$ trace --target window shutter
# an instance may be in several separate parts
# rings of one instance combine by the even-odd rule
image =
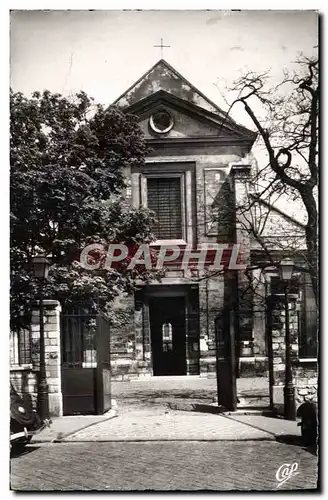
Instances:
[[[174,177],[170,178],[147,178],[147,188],[148,208],[155,212],[157,221],[153,230],[154,233],[158,239],[182,239],[182,220],[181,197],[181,183],[179,177]]]

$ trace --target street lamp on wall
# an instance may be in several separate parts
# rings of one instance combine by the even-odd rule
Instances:
[[[280,262],[280,269],[281,279],[285,281],[286,282],[290,282],[290,281],[292,277],[294,267],[294,263],[292,259],[285,259]]]
[[[40,329],[40,359],[38,391],[38,413],[42,421],[49,418],[49,391],[46,377],[45,356],[44,326],[43,288],[44,281],[47,279],[49,268],[49,260],[43,255],[38,255],[32,258],[32,262],[34,274],[40,281],[39,293]]]
[[[288,299],[289,285],[293,274],[294,262],[290,259],[285,259],[280,262],[280,276],[284,283],[284,297],[285,319],[285,346],[286,350],[285,363],[285,374],[284,397],[284,413],[285,419],[292,420],[296,420],[295,405],[295,389],[293,383],[291,352],[291,344],[289,322],[289,306]]]

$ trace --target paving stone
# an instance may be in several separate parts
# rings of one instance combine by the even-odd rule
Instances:
[[[291,436],[300,437],[300,428],[295,421],[284,420],[283,418],[274,418],[266,416],[258,415],[235,415],[231,414],[229,418],[249,426],[260,429],[269,433],[277,437],[282,436]]]
[[[80,415],[76,416],[54,417],[53,416],[51,425],[33,437],[31,443],[43,443],[55,441],[73,433],[77,431],[93,425],[101,421],[117,417],[116,416],[116,410],[111,410],[102,415]]]
[[[111,491],[147,490],[160,491],[183,491],[206,490],[216,491],[241,490],[278,491],[312,489],[317,489],[317,458],[314,453],[297,446],[283,443],[261,441],[251,442],[182,442],[117,443],[71,443],[47,444],[40,447],[28,446],[30,452],[11,459],[11,489],[18,491],[40,490],[45,491],[86,491],[90,490]],[[297,462],[299,474],[295,475],[279,487],[276,478],[276,473],[281,464]]]
[[[111,441],[166,440],[227,440],[274,439],[274,436],[267,432],[221,415],[167,410],[163,410],[159,408],[132,410],[117,417],[91,426],[66,437],[64,441]]]

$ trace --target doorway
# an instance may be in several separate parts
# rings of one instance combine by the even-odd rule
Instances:
[[[150,325],[151,333],[151,341],[153,368],[153,373],[155,376],[174,375],[186,375],[186,339],[185,296],[171,296],[169,297],[150,297],[149,302]]]

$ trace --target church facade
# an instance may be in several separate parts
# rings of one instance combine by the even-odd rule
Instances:
[[[186,266],[181,265],[181,259],[167,260],[162,278],[139,284],[134,294],[121,296],[113,303],[121,320],[117,326],[101,327],[98,318],[97,331],[105,347],[96,351],[90,349],[89,339],[84,347],[83,315],[66,317],[57,301],[45,301],[46,366],[50,394],[49,401],[52,415],[103,412],[94,406],[102,397],[103,385],[110,394],[110,372],[113,380],[129,380],[143,377],[170,376],[214,376],[217,369],[221,398],[231,397],[232,375],[239,377],[266,376],[272,405],[282,403],[285,377],[285,324],[284,283],[280,280],[278,265],[281,259],[290,256],[299,264],[304,263],[305,235],[304,226],[284,212],[257,197],[252,175],[259,168],[252,152],[256,134],[235,122],[165,61],[161,59],[114,103],[125,112],[135,114],[151,151],[142,168],[126,171],[126,202],[133,207],[145,206],[155,212],[157,222],[152,230],[157,240],[150,244],[155,254],[161,248],[178,248],[180,257],[188,257]],[[304,272],[294,272],[287,299],[297,405],[316,395],[317,373],[317,309],[309,275]],[[39,337],[39,309],[33,310],[31,329],[21,332],[10,332],[11,380],[20,392],[29,391],[35,399],[37,391],[38,352],[35,348]],[[220,258],[221,269],[210,269],[208,255],[219,246],[224,249]],[[208,249],[202,266],[194,255],[204,247]],[[76,352],[69,347],[73,337],[78,339]],[[101,389],[95,393],[95,374]],[[75,357],[72,363],[66,357],[67,352]],[[107,347],[110,341],[110,357]]]
[[[251,150],[256,137],[255,133],[239,125],[192,85],[164,60],[160,61],[113,103],[124,111],[138,116],[140,127],[151,150],[143,168],[126,172],[128,183],[126,198],[132,206],[146,206],[155,212],[157,221],[154,232],[158,240],[153,245],[177,245],[184,251],[206,245],[224,244],[228,247],[234,243],[240,245],[240,259],[246,266],[250,261],[250,235],[236,219],[236,205],[246,196],[251,172],[256,166]],[[112,377],[117,378],[150,375],[200,375],[214,371],[216,362],[215,337],[224,324],[227,311],[237,308],[239,291],[245,279],[244,273],[225,268],[224,272],[209,273],[207,269],[183,269],[167,264],[164,277],[159,281],[141,285],[134,295],[122,297],[115,304],[125,316],[124,324],[111,332],[111,357]],[[252,303],[246,306],[237,331],[237,342],[252,342],[252,359],[255,350],[259,367],[265,371],[266,349],[263,325],[258,321],[258,328],[254,330]]]
[[[277,267],[267,265],[263,242],[277,261],[291,254],[301,259],[304,248],[304,226],[287,214],[257,198],[252,176],[258,167],[251,150],[257,135],[233,120],[165,61],[163,58],[113,103],[119,108],[138,117],[140,127],[151,150],[142,169],[126,172],[127,182],[126,199],[133,207],[145,206],[155,212],[157,221],[154,232],[157,239],[153,244],[154,248],[165,245],[179,247],[182,253],[206,246],[225,245],[229,249],[234,245],[239,247],[238,262],[249,271],[232,269],[226,264],[221,272],[215,272],[191,266],[183,269],[171,262],[166,265],[164,278],[146,284],[142,283],[134,295],[120,297],[115,306],[122,314],[125,322],[111,331],[111,366],[113,378],[124,379],[144,376],[207,375],[215,371],[219,349],[215,347],[234,329],[237,376],[268,376],[273,370],[272,329],[268,324],[268,306],[271,295],[282,298],[283,288]],[[290,305],[295,313],[294,344],[296,358],[316,359],[316,308],[309,275],[297,275],[296,283],[289,296]],[[261,227],[262,246],[250,228],[255,219]]]

